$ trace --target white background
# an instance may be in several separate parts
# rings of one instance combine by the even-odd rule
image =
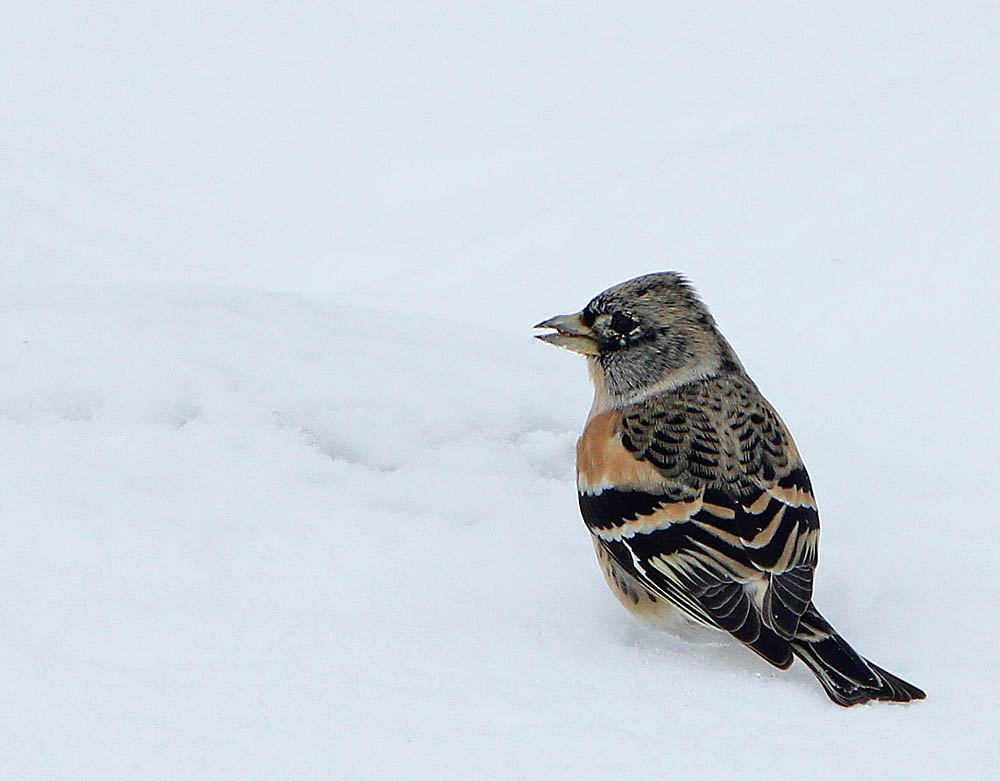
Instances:
[[[996,769],[997,753],[997,327],[1000,139],[1000,13],[994,3],[850,3],[372,2],[244,4],[6,2],[0,14],[0,543],[0,775],[7,778],[446,778],[769,777],[971,777]],[[658,632],[636,623],[607,593],[575,504],[572,449],[591,397],[582,359],[531,340],[533,322],[582,307],[598,291],[639,273],[681,269],[701,291],[746,367],[792,428],[818,491],[824,526],[816,603],[862,653],[927,690],[925,703],[837,709],[802,665],[778,672],[720,634]]]

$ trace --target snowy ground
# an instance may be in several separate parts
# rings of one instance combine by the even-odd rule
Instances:
[[[7,2],[0,18],[0,409],[0,600],[5,618],[0,670],[0,778],[449,778],[717,776],[980,777],[997,765],[997,451],[1000,113],[1000,18],[994,4],[769,3],[750,12],[722,2],[475,5],[427,2],[192,6]],[[816,603],[864,654],[927,689],[928,700],[911,706],[834,707],[800,664],[781,674],[723,637],[691,630],[669,635],[635,623],[606,591],[575,504],[572,447],[591,399],[582,359],[531,340],[530,325],[637,273],[679,268],[697,284],[751,373],[791,426],[811,472],[825,521]]]

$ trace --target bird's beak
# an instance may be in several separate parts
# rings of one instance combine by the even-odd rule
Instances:
[[[597,355],[599,351],[595,334],[582,320],[582,313],[578,313],[553,317],[537,324],[534,328],[547,328],[554,329],[555,333],[536,334],[536,338],[551,344],[579,353],[587,355]]]

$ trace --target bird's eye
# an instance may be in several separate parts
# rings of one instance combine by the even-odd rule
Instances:
[[[610,328],[622,335],[627,335],[633,332],[639,325],[638,321],[626,314],[617,312],[613,314],[610,324]]]

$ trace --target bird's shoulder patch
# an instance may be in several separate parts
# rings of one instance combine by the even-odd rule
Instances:
[[[577,444],[577,464],[578,488],[581,494],[598,494],[607,488],[642,491],[658,494],[663,492],[663,476],[653,463],[638,458],[624,434],[622,413],[614,408],[594,416],[587,424]]]

